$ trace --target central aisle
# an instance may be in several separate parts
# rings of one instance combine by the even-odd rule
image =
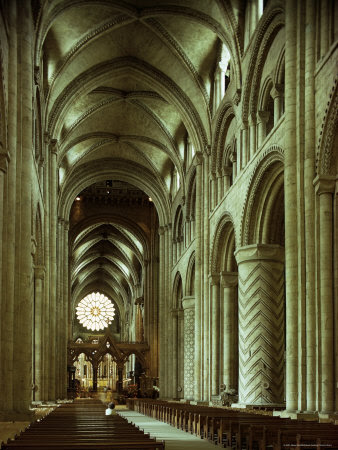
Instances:
[[[190,449],[197,450],[202,449],[207,450],[211,449],[215,450],[215,445],[212,444],[195,436],[171,426],[165,423],[141,414],[135,411],[117,408],[117,413],[126,418],[129,422],[133,422],[137,426],[141,428],[146,433],[150,433],[150,436],[160,440],[164,440],[166,450],[175,450]]]

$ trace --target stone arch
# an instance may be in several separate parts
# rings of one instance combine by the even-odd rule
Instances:
[[[220,273],[221,271],[230,272],[237,272],[237,266],[234,254],[236,246],[236,242],[233,217],[232,218],[230,213],[226,212],[217,224],[215,233],[212,242],[213,242],[210,259],[210,273]]]
[[[187,184],[186,207],[186,216],[187,218],[191,218],[193,220],[195,219],[195,215],[196,195],[196,169],[195,166],[189,178],[189,180]]]
[[[281,4],[278,4],[262,17],[262,21],[260,22],[256,31],[256,37],[252,46],[251,58],[249,65],[243,93],[243,103],[242,110],[243,122],[247,121],[251,113],[255,114],[257,107],[257,100],[260,83],[259,83],[267,55],[270,47],[279,30],[283,27],[285,23],[283,10]]]
[[[185,290],[185,295],[188,296],[194,296],[195,294],[195,252],[193,252],[189,259],[186,275]]]
[[[284,245],[284,192],[283,188],[284,176],[284,154],[282,148],[278,146],[273,146],[266,150],[262,155],[255,167],[249,183],[244,207],[242,217],[242,228],[240,240],[243,246],[255,243],[263,243],[269,244],[276,243]],[[280,214],[282,215],[279,221],[277,219]]]
[[[232,103],[225,103],[220,109],[218,116],[216,120],[215,125],[213,136],[214,136],[212,148],[211,153],[211,172],[221,171],[222,167],[221,168],[223,157],[223,146],[224,146],[230,124],[233,119],[235,119],[235,114]]]
[[[183,283],[182,278],[180,272],[177,272],[175,276],[174,282],[173,285],[173,293],[172,304],[173,308],[177,309],[181,309],[182,308],[183,288]]]
[[[336,175],[338,172],[338,159],[337,154],[338,136],[338,78],[336,78],[331,90],[329,102],[328,101],[321,127],[319,142],[317,147],[316,170],[316,175]]]

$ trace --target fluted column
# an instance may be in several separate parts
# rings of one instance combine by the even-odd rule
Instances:
[[[219,350],[219,341],[220,337],[219,322],[220,309],[219,296],[219,275],[209,275],[210,288],[211,306],[211,367],[210,365],[211,373],[211,395],[217,395],[219,390],[219,361],[220,357]]]
[[[266,404],[283,402],[284,370],[284,249],[277,245],[254,244],[238,249],[235,253],[238,265],[239,297],[238,307],[239,311],[239,356],[240,360],[239,373],[239,403],[248,404]]]
[[[191,401],[194,397],[194,365],[195,343],[195,297],[191,296],[182,298],[182,305],[184,312],[184,398]]]
[[[201,330],[202,306],[201,290],[202,286],[202,250],[201,229],[202,225],[201,221],[202,193],[202,155],[197,153],[195,157],[196,171],[196,218],[195,241],[195,321],[195,359],[194,390],[194,400],[201,400],[201,363],[202,365],[201,356],[201,342],[202,334]]]
[[[222,371],[223,377],[223,383],[226,387],[226,390],[233,389],[237,390],[238,366],[238,297],[237,293],[238,277],[238,272],[222,272],[220,279],[221,285],[223,289],[223,314],[222,335],[223,363]]]
[[[33,378],[33,382],[35,386],[34,395],[34,400],[45,400],[43,396],[43,349],[45,337],[43,331],[44,326],[43,313],[43,306],[45,301],[44,288],[45,271],[44,267],[34,267],[35,296],[34,303],[34,351],[35,355],[34,362],[34,366],[35,372]]]
[[[323,413],[331,413],[334,409],[334,342],[333,319],[334,315],[333,300],[333,197],[336,181],[335,177],[325,176],[327,177],[316,177],[315,182],[319,213],[319,285],[320,321],[320,359],[319,363],[321,392],[321,404],[320,411]]]

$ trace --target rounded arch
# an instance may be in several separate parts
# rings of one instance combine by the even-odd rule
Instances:
[[[225,104],[221,105],[215,123],[213,135],[214,137],[212,145],[211,156],[211,172],[221,171],[222,167],[223,153],[223,149],[230,125],[232,120],[236,119],[235,112],[232,103],[226,102]]]
[[[69,217],[71,207],[76,196],[86,187],[97,182],[108,179],[117,179],[133,185],[139,188],[151,197],[158,213],[159,223],[162,226],[170,222],[170,212],[168,192],[160,179],[154,180],[154,175],[149,171],[139,165],[129,161],[128,164],[115,159],[105,159],[91,163],[90,165],[86,164],[79,167],[67,176],[58,199],[58,214],[62,217]],[[142,177],[139,177],[139,173],[142,173]]]
[[[284,245],[284,153],[281,147],[277,146],[273,146],[266,150],[262,155],[255,167],[249,183],[245,202],[242,217],[241,245],[245,246],[255,243],[276,243]]]
[[[230,213],[226,212],[217,224],[215,233],[212,241],[213,243],[210,255],[210,266],[209,271],[210,273],[231,272],[237,272],[237,264],[234,255],[236,247],[236,239],[233,219]]]
[[[195,294],[195,252],[193,252],[189,259],[186,275],[185,290],[185,295],[188,296],[194,296]]]
[[[177,272],[175,276],[173,286],[173,290],[172,307],[175,309],[182,309],[183,288],[182,278],[180,272]]]
[[[279,30],[283,28],[285,24],[284,11],[281,4],[278,4],[267,13],[262,16],[262,21],[260,22],[256,31],[256,37],[252,47],[251,58],[248,69],[243,92],[242,112],[243,122],[247,122],[250,114],[255,114],[257,107],[257,99],[259,94],[260,80],[267,55],[273,41]]]
[[[338,171],[338,162],[337,151],[336,151],[338,143],[338,78],[336,78],[331,90],[330,96],[322,123],[321,128],[319,142],[317,147],[316,170],[317,175],[336,175]]]

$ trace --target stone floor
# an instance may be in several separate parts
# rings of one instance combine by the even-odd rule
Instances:
[[[195,436],[180,430],[167,424],[141,414],[137,412],[125,409],[118,406],[117,411],[121,416],[125,417],[128,421],[133,423],[158,440],[164,440],[166,450],[181,450],[186,449],[197,450],[202,449],[206,450],[211,449],[215,450],[216,446]]]

